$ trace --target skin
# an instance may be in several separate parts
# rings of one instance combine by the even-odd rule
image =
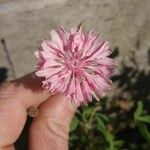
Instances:
[[[25,124],[27,117],[27,109],[32,106],[39,107],[39,114],[33,121],[30,128],[29,137],[29,150],[68,150],[68,136],[70,123],[73,116],[77,107],[70,102],[65,96],[60,93],[58,93],[52,96],[45,90],[41,88],[41,83],[42,79],[35,76],[33,72],[21,78],[11,81],[9,81],[0,86],[0,150],[13,150],[15,149],[13,145],[18,138]]]

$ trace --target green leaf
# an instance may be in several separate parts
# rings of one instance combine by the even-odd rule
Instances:
[[[77,140],[79,137],[75,135],[71,135],[73,136],[70,136],[70,140],[71,140],[74,141],[72,140]]]
[[[141,121],[146,123],[150,123],[150,115],[144,115],[146,116],[142,116],[138,117],[138,121]]]
[[[114,142],[115,146],[119,148],[123,146],[124,142],[123,140],[118,140]]]
[[[97,122],[98,127],[101,132],[104,132],[106,129],[106,127],[104,123],[100,117],[96,116]]]
[[[135,120],[137,120],[142,113],[143,109],[143,105],[142,101],[138,101],[137,105],[137,109],[135,110],[134,115]]]
[[[145,140],[149,143],[150,141],[150,132],[149,132],[147,127],[144,123],[140,123],[138,124],[139,128],[139,129],[141,133]]]
[[[83,112],[83,114],[86,118],[90,116],[93,111],[94,107],[84,107]]]
[[[105,134],[106,140],[110,145],[110,147],[114,147],[114,137],[108,130]]]
[[[110,122],[110,121],[109,117],[104,114],[100,113],[98,113],[99,117],[103,119],[104,121],[109,122]]]
[[[74,131],[78,126],[79,125],[79,121],[77,117],[75,116],[74,116],[71,123],[70,128],[70,132]]]

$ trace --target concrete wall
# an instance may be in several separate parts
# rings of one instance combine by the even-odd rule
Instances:
[[[93,28],[100,33],[107,39],[108,39],[113,47],[118,46],[121,52],[122,56],[127,55],[130,50],[136,50],[136,46],[137,41],[140,41],[140,52],[139,57],[145,57],[144,52],[150,45],[150,4],[150,0],[0,0],[0,38],[4,38],[6,42],[7,46],[16,70],[17,76],[20,76],[33,70],[36,60],[33,55],[33,51],[39,46],[40,42],[43,37],[48,37],[49,31],[54,27],[58,25],[62,25],[68,28],[78,24],[82,21],[86,28]],[[9,67],[3,48],[2,44],[0,44],[0,67]]]

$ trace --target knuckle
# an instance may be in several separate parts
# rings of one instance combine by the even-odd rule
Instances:
[[[67,140],[68,140],[69,127],[65,126],[60,122],[62,121],[60,121],[54,117],[47,117],[46,120],[46,128],[52,133],[59,138],[66,141]]]
[[[15,98],[16,93],[16,89],[17,90],[15,85],[11,82],[4,82],[0,87],[0,104],[7,101],[8,100]]]

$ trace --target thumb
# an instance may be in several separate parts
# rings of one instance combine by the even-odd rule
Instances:
[[[38,117],[34,119],[34,120],[31,126],[30,130],[29,145],[29,149],[32,150],[58,150],[67,150],[68,148],[68,136],[70,123],[73,116],[75,112],[76,108],[76,106],[71,103],[71,101],[61,94],[60,93],[52,96],[42,104],[39,108],[39,112],[40,112]]]

